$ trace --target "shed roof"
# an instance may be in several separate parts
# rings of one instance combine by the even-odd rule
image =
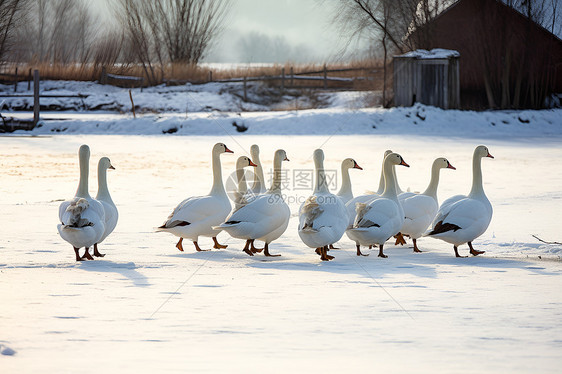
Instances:
[[[460,57],[460,53],[458,51],[438,48],[436,48],[429,51],[424,49],[419,49],[412,51],[406,53],[402,55],[396,56],[394,57],[403,58],[428,59],[447,59],[455,57]]]

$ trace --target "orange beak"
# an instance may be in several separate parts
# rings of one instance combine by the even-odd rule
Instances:
[[[257,167],[257,165],[250,160],[249,165],[250,166]]]
[[[109,167],[109,169],[115,170],[115,166],[114,168],[111,164]]]
[[[284,161],[291,161],[286,157],[285,156]]]
[[[494,157],[488,152],[487,156],[485,156],[493,159]]]
[[[451,168],[450,169],[456,170],[456,169],[453,165],[452,166],[449,162],[447,168]]]
[[[354,168],[362,170],[364,169],[361,167],[355,162]]]
[[[234,153],[232,150],[228,149],[229,148],[225,146],[225,152],[230,153]]]
[[[400,165],[407,166],[405,167],[410,167],[410,165],[408,165],[402,158]]]

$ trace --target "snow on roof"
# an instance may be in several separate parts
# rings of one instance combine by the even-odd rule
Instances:
[[[429,51],[424,49],[420,49],[409,52],[404,54],[396,57],[410,58],[425,59],[447,59],[453,57],[460,57],[459,51],[436,48]]]

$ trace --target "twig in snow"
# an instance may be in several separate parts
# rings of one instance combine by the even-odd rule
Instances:
[[[562,243],[560,242],[555,242],[557,241],[551,242],[549,242],[542,239],[535,235],[532,235],[534,238],[541,242],[546,244],[557,245],[562,245]]]

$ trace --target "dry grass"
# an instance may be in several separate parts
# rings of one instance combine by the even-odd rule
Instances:
[[[290,79],[291,74],[298,75],[314,72],[308,76],[323,77],[324,64],[287,64],[242,67],[234,65],[230,68],[212,70],[204,65],[197,65],[167,64],[162,67],[158,65],[153,67],[157,77],[163,82],[182,84],[187,82],[200,83],[208,82],[212,76],[212,81],[234,79],[246,77],[250,78],[285,75],[285,85],[300,88],[322,87],[323,81],[318,81]],[[340,88],[344,87],[359,90],[375,90],[382,89],[382,60],[360,60],[347,63],[330,64],[326,65],[327,77],[354,78],[353,83],[345,82],[329,81],[329,88]],[[54,64],[42,63],[39,64],[18,65],[19,80],[27,80],[30,69],[39,69],[41,79],[58,80],[93,81],[99,80],[101,73],[101,64]],[[122,65],[116,64],[106,68],[108,73],[119,75],[146,77],[144,68],[140,64],[128,65]],[[10,73],[14,71],[16,65],[4,66],[2,70]],[[270,80],[270,84],[280,86],[280,80]],[[329,70],[343,70],[345,69],[354,69],[345,71],[331,72]]]

